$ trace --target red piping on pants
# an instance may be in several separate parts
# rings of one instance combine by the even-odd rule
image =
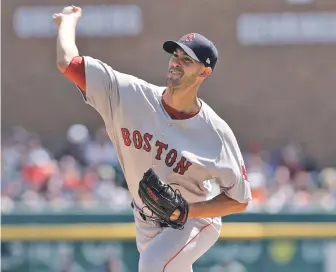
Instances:
[[[201,233],[204,229],[213,224],[213,221],[210,221],[212,222],[208,224],[201,228],[199,232],[185,245],[168,261],[165,265],[163,269],[163,272],[164,272],[169,263],[180,254],[183,250],[185,248]]]

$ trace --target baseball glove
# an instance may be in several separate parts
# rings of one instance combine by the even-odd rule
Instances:
[[[154,216],[150,216],[160,223],[169,227],[176,229],[183,229],[188,217],[189,207],[187,202],[182,196],[178,190],[174,190],[170,185],[163,183],[152,169],[150,169],[144,173],[143,179],[140,181],[139,186],[138,193],[145,206],[152,212]],[[176,209],[180,211],[180,215],[178,219],[173,221],[170,218]]]

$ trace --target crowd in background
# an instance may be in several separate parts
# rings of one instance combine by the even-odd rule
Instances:
[[[105,209],[118,211],[130,208],[131,197],[128,192],[126,183],[113,146],[108,137],[106,131],[103,127],[92,133],[84,125],[76,124],[69,128],[66,135],[67,145],[59,153],[52,153],[41,143],[40,136],[21,127],[14,127],[10,136],[2,139],[1,207],[3,212],[9,211],[20,208],[38,211],[47,208],[57,210],[76,208],[92,208]],[[259,144],[251,144],[248,148],[242,150],[253,195],[253,203],[249,205],[248,212],[265,212],[276,213],[284,211],[298,212],[313,211],[336,211],[336,168],[323,168],[312,158],[305,156],[298,145],[289,145],[277,150],[264,150]]]

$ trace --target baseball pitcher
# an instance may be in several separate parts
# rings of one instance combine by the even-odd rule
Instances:
[[[168,67],[165,86],[156,86],[134,76],[121,72],[100,60],[79,54],[75,41],[75,33],[76,25],[82,14],[81,7],[69,6],[60,13],[53,15],[53,20],[58,27],[57,44],[57,68],[80,89],[85,102],[96,110],[104,121],[109,136],[117,152],[133,201],[131,205],[133,209],[136,231],[136,242],[140,255],[138,267],[140,272],[188,272],[192,271],[192,264],[210,248],[218,239],[222,227],[221,216],[243,212],[251,199],[251,192],[241,152],[234,134],[226,122],[219,117],[210,106],[198,97],[198,91],[201,85],[214,71],[218,57],[218,51],[212,42],[198,33],[187,34],[177,41],[170,40],[163,43],[163,49],[171,55]]]

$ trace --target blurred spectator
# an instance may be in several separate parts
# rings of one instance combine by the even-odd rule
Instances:
[[[63,156],[68,155],[75,157],[79,164],[84,165],[86,165],[84,151],[85,153],[85,148],[89,140],[90,140],[89,131],[85,125],[79,124],[73,124],[75,125],[70,126],[66,134],[66,144],[65,149],[61,152],[62,153],[57,155],[57,159],[58,159]]]
[[[2,151],[2,174],[1,193],[2,211],[7,211],[18,207],[37,211],[47,208],[57,209],[78,208],[99,208],[103,207],[114,210],[129,209],[131,199],[126,186],[115,151],[104,128],[98,129],[91,140],[89,132],[85,126],[77,124],[70,127],[67,132],[67,144],[61,153],[54,155],[44,147],[37,134],[27,131],[21,127],[14,127],[11,134],[3,140]]]
[[[249,208],[260,209],[261,207],[268,197],[268,189],[267,191],[268,186],[267,182],[269,178],[270,173],[270,166],[266,163],[265,153],[262,149],[260,145],[256,143],[254,143],[249,146],[247,153],[245,155],[245,162],[247,169],[249,181],[251,185],[252,194],[253,202]]]
[[[53,154],[44,146],[38,135],[21,127],[13,127],[11,134],[2,140],[2,159],[1,206],[3,211],[9,211],[17,207],[36,210],[41,210],[47,208],[55,209],[84,208],[103,208],[111,210],[117,210],[130,209],[131,198],[114,148],[104,127],[100,128],[91,135],[87,127],[81,124],[75,124],[70,126],[66,134],[66,145],[60,154]],[[290,144],[277,150],[267,150],[257,143],[253,143],[245,150],[244,157],[248,175],[252,190],[253,200],[247,212],[262,212],[277,213],[281,212],[330,211],[336,211],[336,168],[319,168],[314,158],[304,153],[303,148],[298,145]]]
[[[88,143],[85,150],[85,159],[87,164],[95,164],[106,163],[115,166],[118,164],[118,159],[116,153],[112,144],[109,138],[105,128],[102,128],[98,129],[93,140]]]
[[[305,155],[300,146],[291,144],[277,150],[263,150],[260,144],[254,143],[249,146],[244,155],[248,175],[252,190],[253,200],[247,211],[254,212],[265,212],[276,213],[285,211],[290,212],[321,211],[335,211],[335,206],[336,196],[332,186],[325,186],[325,177],[328,176],[327,180],[333,180],[334,173],[335,169],[331,168],[328,170],[325,169],[319,170],[316,161],[311,156]],[[335,182],[328,181],[327,184],[334,184]]]
[[[103,272],[121,272],[123,271],[122,266],[123,268],[122,262],[118,256],[111,255],[107,261],[106,266],[106,270]]]

